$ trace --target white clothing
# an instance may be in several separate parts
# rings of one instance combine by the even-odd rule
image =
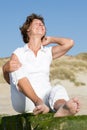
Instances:
[[[31,84],[34,90],[39,97],[48,105],[50,105],[51,109],[53,109],[54,102],[58,99],[60,99],[62,98],[59,93],[61,92],[56,93],[58,94],[52,94],[51,95],[52,91],[55,93],[54,89],[52,89],[49,79],[50,66],[52,59],[52,51],[51,53],[52,47],[45,47],[41,46],[41,49],[38,51],[37,56],[35,56],[32,50],[28,48],[28,47],[27,43],[25,46],[17,49],[13,52],[17,56],[19,60],[22,64],[22,68],[21,66],[17,71],[10,73],[11,90],[11,94],[12,104],[14,108],[16,111],[21,113],[26,112],[32,112],[34,108],[35,107],[33,102],[22,93],[18,90],[18,85],[17,87],[18,80],[24,77],[27,77]],[[61,89],[63,90],[63,95],[61,96],[67,100],[68,100],[68,97],[66,92],[65,89]],[[65,97],[63,96],[64,94],[65,96]],[[54,96],[54,95],[55,95],[55,99]],[[51,100],[52,97],[52,102]],[[62,94],[62,92],[60,93]],[[60,96],[57,96],[58,95]]]

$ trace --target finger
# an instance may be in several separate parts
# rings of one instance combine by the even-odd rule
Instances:
[[[36,115],[42,113],[42,109],[38,108],[35,108],[33,111],[35,116]]]
[[[33,111],[34,112],[35,112],[39,110],[40,110],[40,107],[39,109],[37,105]]]

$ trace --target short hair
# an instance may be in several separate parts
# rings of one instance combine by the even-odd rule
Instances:
[[[27,34],[27,30],[30,26],[34,19],[38,19],[41,20],[44,25],[45,25],[44,20],[44,18],[40,15],[39,15],[32,13],[31,15],[27,16],[26,20],[22,26],[20,28],[21,33],[23,40],[25,44],[29,42],[29,36]]]

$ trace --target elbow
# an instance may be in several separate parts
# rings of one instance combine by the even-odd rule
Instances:
[[[70,48],[74,46],[74,40],[71,39],[70,42]]]
[[[73,47],[74,45],[74,40],[70,39],[68,39],[68,44],[66,44],[67,49],[69,49]]]

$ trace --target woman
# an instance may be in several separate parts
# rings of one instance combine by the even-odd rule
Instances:
[[[27,44],[22,47],[16,49],[13,53],[10,60],[3,66],[3,70],[4,78],[5,78],[7,82],[11,84],[11,98],[13,107],[16,111],[21,113],[26,112],[33,112],[35,115],[41,113],[48,113],[50,110],[55,112],[54,117],[64,116],[68,115],[72,115],[76,114],[79,110],[79,102],[77,98],[69,99],[69,98],[65,89],[65,88],[59,85],[52,87],[49,81],[49,75],[50,65],[52,61],[52,59],[54,59],[58,58],[66,53],[74,44],[73,40],[67,38],[47,37],[46,34],[46,28],[44,23],[44,19],[40,15],[32,14],[26,18],[26,20],[23,25],[20,29],[23,39],[23,41]],[[45,46],[51,43],[55,43],[58,45],[51,47],[47,47]]]

